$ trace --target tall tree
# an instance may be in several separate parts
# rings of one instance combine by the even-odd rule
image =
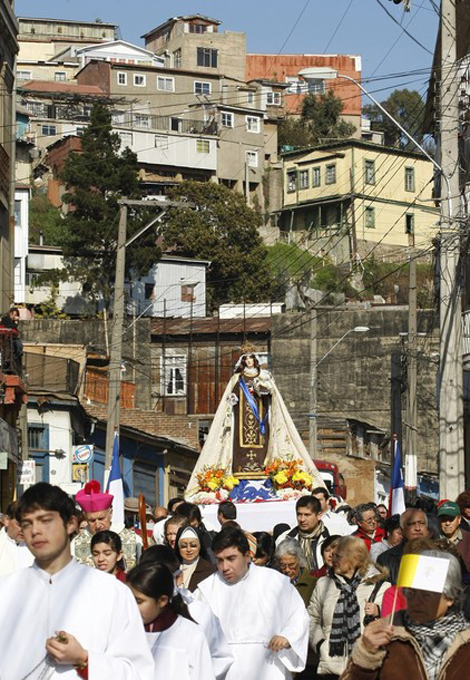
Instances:
[[[380,103],[390,115],[398,121],[407,132],[419,142],[423,142],[423,136],[422,128],[425,110],[425,104],[417,90],[397,89],[385,100]],[[416,147],[413,144],[397,127],[375,104],[363,106],[363,114],[371,119],[371,129],[384,132],[384,140],[386,145],[412,149]]]
[[[191,206],[171,209],[162,228],[161,235],[165,247],[172,250],[176,254],[209,260],[211,264],[208,271],[207,280],[208,305],[211,309],[228,302],[256,302],[269,300],[273,283],[267,260],[267,249],[257,231],[262,223],[260,215],[246,205],[242,195],[214,183],[202,183],[190,181],[175,187],[170,193],[171,199],[188,201]]]
[[[120,136],[112,131],[111,114],[105,105],[98,103],[92,107],[90,122],[82,137],[81,153],[73,152],[68,155],[61,176],[67,190],[63,198],[69,209],[65,218],[60,243],[63,249],[65,265],[68,273],[83,284],[83,290],[93,300],[103,299],[107,307],[112,294],[119,215],[119,199],[124,196],[136,199],[142,197],[138,180],[137,156],[127,148],[120,152]],[[126,251],[127,268],[144,274],[158,257],[159,252],[155,245],[155,235],[149,233]],[[127,232],[130,237],[148,216],[142,211],[129,212]]]
[[[335,96],[331,89],[327,94],[318,95],[310,94],[305,97],[302,103],[301,118],[287,116],[285,120],[281,122],[279,129],[279,145],[312,146],[330,140],[344,139],[352,136],[356,128],[353,124],[349,123],[341,118],[341,114],[344,108],[344,104],[341,99]]]

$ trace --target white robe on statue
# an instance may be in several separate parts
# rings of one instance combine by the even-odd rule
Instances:
[[[188,590],[183,588],[178,588],[179,592],[188,608],[190,614],[194,621],[199,624],[206,638],[208,644],[215,676],[219,680],[223,680],[226,676],[227,672],[234,660],[219,621],[207,603],[203,601],[196,600],[193,593]]]
[[[174,624],[165,631],[146,634],[147,638],[155,664],[155,680],[215,680],[214,673],[207,641],[203,632],[198,625],[179,615]]]
[[[279,680],[292,678],[291,673],[297,673],[304,669],[307,656],[309,619],[302,599],[287,577],[273,570],[251,564],[247,576],[237,583],[232,585],[227,584],[217,572],[199,584],[195,595],[208,603],[214,613],[219,619],[226,638],[235,659],[226,676],[226,680]],[[284,636],[292,646],[277,653],[270,651],[267,646],[274,635]]]
[[[43,661],[46,655],[45,644],[47,639],[62,630],[75,636],[89,656],[88,668],[89,680],[154,680],[154,665],[147,643],[141,617],[130,589],[109,574],[79,564],[72,559],[63,569],[51,576],[35,564],[0,580],[0,679],[5,680],[37,680],[44,678],[55,680],[77,680],[77,673],[72,665],[63,665],[46,669]]]

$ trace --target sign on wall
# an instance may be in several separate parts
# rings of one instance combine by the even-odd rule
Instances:
[[[35,461],[30,459],[31,460],[20,461],[17,466],[17,483],[21,485],[30,485],[35,484],[36,480],[36,474],[35,469],[36,465]]]
[[[88,463],[92,460],[93,456],[94,449],[94,445],[88,444],[83,445],[75,446],[72,451],[72,464],[83,464]]]

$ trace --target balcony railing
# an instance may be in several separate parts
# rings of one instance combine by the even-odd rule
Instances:
[[[8,328],[0,327],[0,360],[1,372],[6,375],[15,375],[21,378],[22,374],[22,345],[19,339],[17,330]]]

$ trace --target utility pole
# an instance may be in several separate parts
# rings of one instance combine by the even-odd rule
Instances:
[[[417,362],[417,286],[416,277],[415,240],[413,228],[409,234],[409,303],[408,326],[408,351],[407,408],[407,424],[405,454],[405,489],[408,496],[407,500],[410,505],[416,500],[417,480]]]
[[[391,427],[392,449],[392,459],[394,454],[393,441],[393,437],[396,436],[400,449],[402,450],[402,389],[402,354],[401,349],[394,349],[391,354]]]
[[[454,500],[465,487],[464,433],[463,408],[463,381],[460,280],[459,264],[460,260],[460,231],[459,227],[460,205],[458,198],[454,202],[455,207],[453,215],[451,201],[441,198],[440,290],[440,367],[439,414],[439,451],[440,497]],[[440,29],[441,33],[440,94],[440,164],[449,184],[448,191],[452,197],[459,197],[459,160],[458,137],[459,123],[456,33],[457,12],[455,0],[442,0]]]
[[[312,308],[310,314],[310,404],[309,427],[309,450],[312,460],[316,459],[317,455],[317,367],[317,316],[316,309]]]
[[[108,398],[105,469],[109,470],[111,466],[114,440],[114,434],[119,429],[120,417],[121,373],[122,351],[122,337],[124,314],[125,255],[127,222],[127,204],[124,198],[120,206],[120,212],[116,258],[114,297],[114,307],[111,340],[108,380]]]

